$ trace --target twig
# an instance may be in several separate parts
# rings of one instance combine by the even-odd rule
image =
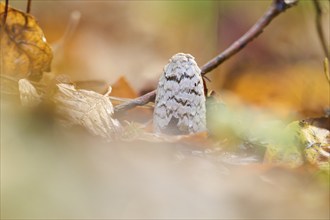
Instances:
[[[246,45],[252,41],[262,33],[264,29],[276,16],[285,11],[285,10],[293,5],[293,3],[288,4],[281,0],[275,0],[271,6],[265,14],[240,38],[232,44],[224,51],[204,65],[203,65],[201,69],[202,71],[202,75],[204,75],[217,67],[222,63],[243,49]]]
[[[133,108],[137,106],[142,106],[155,99],[156,95],[156,90],[154,90],[144,95],[137,98],[133,99],[132,100],[116,106],[114,108],[115,113],[122,112],[120,111],[125,111]]]
[[[270,22],[281,13],[295,4],[297,0],[286,1],[284,0],[273,0],[272,4],[266,13],[240,38],[232,44],[224,51],[201,67],[201,71],[203,76],[217,67],[222,63],[243,49],[246,45],[252,41],[262,33],[265,27],[267,27]],[[118,105],[114,108],[115,112],[125,111],[133,108],[137,106],[143,105],[154,100],[156,96],[156,90],[148,93],[144,95],[125,103]]]
[[[5,1],[5,5],[4,16],[2,21],[2,25],[4,28],[5,25],[8,13],[8,10],[9,0],[7,0]]]
[[[323,65],[324,63],[324,73],[329,84],[330,86],[330,78],[329,65],[329,61],[327,57],[324,59]]]
[[[329,52],[327,47],[326,42],[324,35],[324,32],[322,26],[322,11],[320,3],[318,0],[313,0],[314,5],[315,9],[316,15],[315,19],[318,36],[321,43],[322,48],[325,55],[325,57],[329,57]]]
[[[26,13],[28,13],[29,14],[31,10],[31,2],[33,1],[29,0],[28,0],[27,4]]]
[[[119,103],[117,104],[121,103],[128,102],[132,100],[131,98],[119,98],[121,97],[108,96],[112,102],[113,103]],[[145,104],[142,106],[140,107],[147,108],[154,108],[154,105],[152,103],[149,103]]]

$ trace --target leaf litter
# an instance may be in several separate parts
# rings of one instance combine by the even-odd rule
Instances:
[[[74,124],[83,126],[84,127],[93,134],[111,140],[116,138],[116,136],[120,135],[121,125],[117,119],[112,118],[114,112],[112,104],[108,96],[111,92],[111,88],[110,86],[106,94],[102,95],[98,93],[91,91],[80,89],[76,90],[73,85],[65,84],[58,84],[58,93],[55,95],[54,100],[57,105],[57,109],[58,113],[62,115],[70,122]]]
[[[114,115],[114,108],[109,95],[113,91],[110,85],[104,95],[91,90],[83,89],[78,89],[73,85],[65,83],[57,83],[55,96],[44,96],[45,91],[41,91],[32,84],[31,80],[39,80],[45,71],[49,71],[52,58],[52,52],[44,37],[41,29],[33,17],[10,7],[6,25],[1,30],[1,59],[3,74],[16,78],[22,106],[39,108],[38,106],[46,97],[56,104],[57,117],[61,118],[67,124],[81,126],[94,135],[108,141],[120,140],[127,143],[160,144],[165,144],[168,149],[174,146],[174,157],[183,163],[202,158],[213,162],[228,175],[232,172],[224,166],[241,166],[243,171],[248,170],[242,167],[253,164],[260,167],[254,170],[262,169],[260,180],[265,169],[273,170],[278,165],[284,165],[286,171],[302,167],[307,164],[319,170],[329,173],[330,147],[330,136],[329,129],[318,126],[309,121],[295,121],[291,123],[281,132],[282,127],[270,120],[265,120],[259,110],[255,111],[245,108],[235,108],[243,110],[235,111],[228,109],[222,102],[214,103],[211,121],[218,123],[209,128],[208,132],[202,132],[191,135],[180,135],[174,136],[153,134],[150,125],[150,121],[140,123],[130,120],[125,123]],[[113,100],[119,101],[124,100],[122,97],[136,98],[136,94],[124,77],[118,80],[115,88]],[[262,161],[255,158],[256,151],[248,152],[246,141],[250,144],[252,148],[263,148],[261,155]],[[0,12],[3,17],[4,4],[0,2]],[[275,183],[273,178],[265,178],[268,182]],[[151,119],[151,114],[146,112],[145,117]],[[2,56],[4,52],[11,56]],[[133,114],[135,110],[131,110],[128,114]],[[271,163],[272,167],[267,168]],[[328,120],[327,116],[324,120]]]
[[[46,41],[42,30],[32,16],[12,8],[9,8],[6,24],[1,29],[1,37],[2,53],[10,54],[10,56],[1,56],[3,73],[9,77],[17,77],[21,102],[23,106],[37,106],[41,101],[41,95],[46,91],[38,91],[27,78],[34,80],[41,78],[44,71],[49,71],[52,58],[52,52],[50,47]],[[109,96],[112,87],[103,95],[90,90],[78,89],[69,84],[60,83],[56,85],[57,91],[51,98],[56,105],[57,113],[72,124],[82,126],[91,133],[109,140],[118,139],[126,136],[131,132],[125,132],[119,121],[114,114],[113,105]],[[233,111],[224,109],[222,103],[219,108],[215,110],[211,119],[217,123],[215,127],[209,127],[210,136],[206,133],[194,135],[172,137],[170,136],[161,136],[150,133],[150,121],[145,125],[137,126],[140,131],[135,138],[141,140],[154,142],[163,141],[170,143],[176,142],[198,146],[207,146],[210,148],[218,141],[222,142],[234,135],[238,142],[243,142],[247,140],[254,146],[259,138],[265,144],[265,136],[272,132],[276,135],[281,128],[274,126],[267,126],[266,121],[259,118],[255,118],[256,121],[264,121],[251,129],[245,126],[250,124],[255,116],[259,114],[258,112],[240,111],[237,116]],[[265,160],[269,162],[278,160],[287,161],[286,157],[280,149],[293,150],[289,155],[289,162],[294,161],[301,166],[304,156],[300,153],[304,151],[297,147],[297,143],[283,144],[286,145],[293,145],[293,147],[276,147],[284,143],[273,143],[268,137],[268,143]],[[122,97],[134,98],[138,96],[123,76],[114,86],[115,88],[113,101],[127,100]],[[319,146],[316,151],[324,157],[329,158],[329,155],[323,150],[328,148],[328,143],[323,139],[309,145]],[[141,116],[141,111],[144,115],[144,119],[150,117],[151,114],[144,110],[131,110],[127,115]],[[299,128],[300,130],[298,139],[307,134],[305,129]],[[313,129],[315,139],[320,134],[320,130]],[[126,127],[127,131],[136,129],[132,129],[132,123],[128,123]],[[4,8],[4,4],[0,3],[0,12],[3,16]],[[307,156],[307,161],[315,161],[316,156],[310,159],[311,156]],[[97,83],[92,84],[95,88],[99,85],[105,85]],[[217,137],[217,131],[220,131],[221,135]],[[297,138],[294,133],[292,139]],[[264,133],[265,127],[268,133]],[[303,146],[307,149],[311,146]],[[296,159],[291,158],[294,154]],[[84,86],[89,83],[84,82]],[[308,131],[313,128],[307,128]],[[287,131],[291,131],[288,127]],[[132,121],[132,118],[127,117]]]

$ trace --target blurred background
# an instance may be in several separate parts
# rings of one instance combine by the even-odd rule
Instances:
[[[155,219],[183,218],[192,219],[226,219],[230,218],[273,219],[303,218],[312,219],[329,219],[329,176],[309,167],[293,169],[264,164],[260,158],[230,155],[223,149],[229,134],[224,130],[217,131],[221,135],[211,144],[208,139],[191,139],[189,143],[139,139],[146,131],[137,129],[134,137],[139,140],[116,142],[107,142],[76,128],[63,128],[38,112],[29,112],[7,102],[1,102],[1,218],[6,219],[112,219],[128,218]],[[31,13],[36,17],[48,40],[55,49],[52,72],[59,75],[64,74],[69,75],[73,81],[100,80],[112,85],[121,77],[125,78],[138,95],[155,89],[164,66],[172,55],[181,52],[192,54],[200,66],[224,50],[247,31],[266,11],[271,4],[271,0],[199,1],[105,1],[33,0]],[[269,132],[264,113],[271,113],[273,122],[279,119],[291,119],[282,123],[286,125],[294,119],[324,115],[324,109],[329,107],[329,89],[323,69],[324,56],[315,26],[315,12],[312,2],[300,0],[299,4],[277,17],[255,41],[208,75],[208,88],[215,91],[229,107],[228,121],[232,121],[233,127],[244,127],[244,132],[256,133]],[[321,0],[325,38],[329,40],[329,1]],[[68,25],[79,12],[81,18],[71,37],[62,42]],[[26,1],[10,0],[11,6],[25,11]],[[244,145],[241,140],[236,149]],[[243,108],[234,108],[237,103]],[[252,110],[245,106],[255,106]]]
[[[70,20],[71,13],[78,10],[82,15],[76,30],[61,50],[56,51],[53,66],[53,72],[70,75],[73,80],[103,80],[110,84],[114,83],[120,76],[124,76],[135,90],[140,94],[155,88],[163,68],[171,56],[179,52],[189,53],[193,55],[200,66],[224,50],[247,31],[266,11],[272,1],[248,0],[241,0],[230,1],[223,0],[219,1],[32,1],[32,13],[38,20],[49,42],[54,45],[60,41]],[[282,116],[294,115],[315,116],[323,114],[324,108],[329,107],[329,86],[325,78],[322,64],[324,56],[316,30],[315,19],[316,14],[312,1],[300,1],[298,6],[291,8],[274,20],[258,38],[235,56],[207,75],[212,80],[208,85],[209,89],[219,92],[225,101],[230,102],[231,98],[227,98],[227,94],[234,95],[248,103],[268,108],[273,112]],[[329,46],[329,1],[321,0],[323,29]],[[10,1],[13,6],[25,10],[26,1]]]

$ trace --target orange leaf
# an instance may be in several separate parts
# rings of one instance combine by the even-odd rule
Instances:
[[[125,98],[135,98],[138,96],[134,89],[131,86],[127,81],[125,77],[123,76],[122,76],[112,85],[112,89],[111,96]]]
[[[138,97],[138,95],[128,82],[124,76],[122,76],[112,85],[112,89],[111,96],[119,98],[130,98],[130,99]],[[152,110],[150,109],[135,108],[133,109],[128,111],[123,114],[119,114],[115,115],[121,120],[126,120],[130,121],[132,120],[137,121],[142,123],[143,122],[149,121],[152,117]]]

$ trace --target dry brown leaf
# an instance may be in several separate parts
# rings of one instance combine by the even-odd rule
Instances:
[[[1,49],[0,53],[1,69],[1,74],[4,74],[16,77],[17,79],[26,78],[38,80],[42,77],[42,73],[50,70],[51,61],[53,56],[52,51],[49,45],[46,41],[44,34],[42,30],[33,16],[9,7],[5,25],[0,24]],[[2,21],[4,17],[5,5],[2,1],[0,4],[0,20]]]
[[[134,89],[132,87],[128,82],[124,76],[121,76],[112,86],[112,93],[111,95],[115,97],[128,98],[135,98],[138,96]]]
[[[76,90],[73,85],[65,84],[57,84],[59,90],[55,97],[55,101],[58,106],[58,112],[66,118],[70,122],[73,124],[82,126],[86,128],[89,132],[95,135],[111,140],[115,139],[119,132],[121,128],[120,124],[117,119],[112,118],[114,112],[113,110],[113,106],[108,96],[111,91],[111,87],[110,86],[108,92],[104,95],[92,91],[84,90]]]
[[[207,148],[213,145],[214,143],[209,139],[208,138],[208,132],[203,131],[205,132],[200,132],[189,135],[184,135],[180,137],[178,141],[183,144],[185,144],[197,146],[201,148]]]
[[[124,101],[128,101],[124,99],[128,98],[130,99],[138,97],[138,95],[132,87],[124,76],[121,76],[112,86],[113,91],[112,89],[111,97],[114,104],[119,104],[123,102]],[[135,108],[130,110],[123,114],[117,114],[116,116],[121,120],[133,121],[144,122],[144,123],[151,120],[153,115],[153,111],[151,109],[141,108]]]
[[[34,107],[41,103],[41,97],[38,93],[35,87],[26,79],[20,79],[18,83],[19,87],[18,85],[20,96],[20,98],[22,106],[29,107]]]

